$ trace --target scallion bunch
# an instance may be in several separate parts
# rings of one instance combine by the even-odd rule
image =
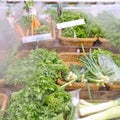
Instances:
[[[105,73],[104,75],[104,70],[102,69],[94,58],[92,54],[91,50],[90,48],[89,54],[86,53],[84,49],[84,46],[82,45],[83,56],[79,59],[87,69],[85,73],[83,74],[85,74],[84,77],[85,81],[87,78],[87,82],[95,83],[101,85],[103,85],[109,81],[109,75],[108,77]]]

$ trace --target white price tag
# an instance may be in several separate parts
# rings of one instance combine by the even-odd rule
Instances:
[[[51,33],[47,33],[47,34],[34,35],[32,36],[22,37],[22,42],[25,43],[38,41],[42,41],[52,39],[52,34]]]
[[[79,25],[85,24],[85,23],[84,19],[78,19],[80,20],[75,20],[67,22],[59,23],[57,25],[58,30],[59,29],[66,28]]]

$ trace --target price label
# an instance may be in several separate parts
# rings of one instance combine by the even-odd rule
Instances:
[[[58,30],[59,29],[71,27],[79,25],[85,24],[85,23],[84,19],[78,19],[80,20],[75,20],[67,22],[59,23],[57,25]]]
[[[38,41],[42,41],[52,39],[52,34],[51,33],[47,33],[47,34],[34,35],[32,36],[22,37],[22,42],[25,43]]]

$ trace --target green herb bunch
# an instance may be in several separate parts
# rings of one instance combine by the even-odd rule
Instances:
[[[42,66],[43,67],[47,65],[49,67],[53,68],[53,71],[51,69],[51,72],[55,71],[57,69],[58,69],[57,73],[60,70],[66,69],[65,64],[64,66],[62,60],[58,57],[56,52],[54,51],[50,51],[48,52],[47,50],[43,49],[38,49],[36,50],[31,50],[30,54],[25,58],[21,59],[19,59],[9,65],[8,68],[5,73],[5,80],[6,84],[18,84],[20,83],[27,84],[27,79],[32,77],[36,72],[37,68],[38,69],[40,70],[39,66]],[[55,75],[56,78],[56,75],[57,77],[56,72],[54,73],[51,74],[54,75]],[[53,77],[55,76],[51,76]]]
[[[77,38],[86,38],[98,36],[102,37],[104,36],[103,31],[101,27],[97,22],[93,23],[91,17],[85,13],[76,11],[63,11],[61,15],[58,19],[58,21],[59,23],[64,22],[72,21],[73,20],[84,19],[85,23],[86,24],[80,25],[79,25],[72,27],[63,29],[62,34],[64,37],[72,37],[73,39],[74,35],[74,31],[76,34]]]
[[[72,117],[74,110],[74,106],[72,105],[71,98],[70,94],[69,94],[62,88],[56,84],[56,80],[59,76],[58,72],[62,71],[66,71],[67,69],[62,60],[58,57],[56,52],[54,51],[49,51],[45,49],[32,50],[28,57],[14,62],[12,65],[10,65],[6,74],[7,82],[11,84],[22,82],[22,83],[26,84],[24,88],[22,90],[13,93],[9,104],[7,110],[7,114],[5,120],[70,120]]]
[[[34,5],[34,4],[33,0],[28,0],[24,6],[23,9],[27,11],[28,13],[31,6],[32,8]]]

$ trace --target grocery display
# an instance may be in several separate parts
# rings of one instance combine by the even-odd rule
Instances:
[[[38,1],[32,0],[23,1],[0,1],[1,14],[0,23],[1,28],[0,32],[1,34],[0,43],[0,119],[3,120],[98,120],[119,120],[120,116],[119,112],[120,108],[120,41],[119,35],[120,15],[119,16],[120,8],[120,2],[116,0],[114,2],[102,1],[61,0],[47,0]]]

